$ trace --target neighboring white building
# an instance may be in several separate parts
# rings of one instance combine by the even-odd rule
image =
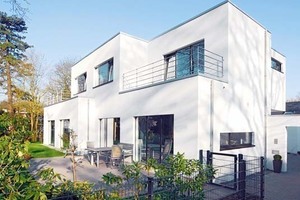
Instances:
[[[118,141],[134,144],[135,160],[144,159],[140,150],[145,144],[153,148],[153,153],[159,153],[165,141],[171,139],[173,143],[173,152],[184,152],[187,158],[198,158],[199,149],[210,150],[215,152],[236,153],[257,156],[267,156],[271,159],[271,155],[267,153],[268,119],[272,111],[285,111],[285,57],[271,48],[271,33],[264,27],[230,2],[226,1],[171,29],[149,41],[137,38],[124,33],[120,33],[114,36],[72,67],[71,99],[45,107],[44,112],[44,144],[51,144],[58,148],[62,146],[61,136],[66,128],[72,128],[78,136],[77,140],[79,148],[84,150],[88,141],[94,141],[97,146],[109,146]]]

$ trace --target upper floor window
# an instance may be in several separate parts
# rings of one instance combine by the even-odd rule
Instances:
[[[100,85],[113,81],[113,59],[111,59],[101,64],[96,67],[97,74],[98,76],[97,85]]]
[[[254,146],[253,142],[254,134],[253,132],[231,132],[227,133],[221,133],[220,136],[220,149],[221,151],[224,150],[236,149],[250,147]]]
[[[175,52],[166,56],[165,58],[166,64],[166,79],[175,78],[179,78],[187,76],[191,74],[205,73],[204,72],[204,42],[203,40],[199,42],[183,48],[178,50]]]
[[[271,65],[272,69],[274,69],[280,72],[281,72],[281,66],[282,64],[278,61],[276,59],[272,58],[271,61]]]
[[[78,87],[78,93],[86,91],[87,87],[86,80],[87,82],[87,74],[86,72],[82,74],[75,79],[77,79]]]

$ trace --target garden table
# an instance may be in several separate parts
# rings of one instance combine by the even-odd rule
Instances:
[[[93,154],[96,153],[97,157],[96,156],[97,160],[96,163],[98,168],[99,164],[99,160],[100,154],[104,152],[107,153],[111,151],[113,149],[110,147],[100,147],[96,148],[92,147],[94,148],[89,147],[91,148],[87,148],[85,149],[89,152],[87,153],[92,155],[91,156],[90,162],[92,166],[94,163],[94,159]]]

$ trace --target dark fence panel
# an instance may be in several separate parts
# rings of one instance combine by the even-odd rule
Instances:
[[[107,185],[102,183],[99,190],[87,195],[94,195],[95,199],[106,199],[115,195],[118,198],[132,200],[130,199],[150,200],[154,199],[167,200],[186,200],[195,199],[199,200],[203,199],[214,200],[264,200],[264,157],[258,157],[246,156],[241,154],[237,155],[212,152],[208,151],[204,153],[201,149],[199,152],[199,162],[205,165],[207,164],[213,166],[214,170],[217,170],[215,176],[202,188],[196,191],[186,187],[191,180],[196,180],[198,172],[189,176],[169,177],[160,178],[143,176],[136,180],[125,181],[120,185]],[[60,196],[52,199],[58,200],[72,199],[81,199],[85,194],[68,193],[70,194],[63,194]]]
[[[200,159],[208,161],[205,163],[211,164],[215,170],[217,170],[215,177],[211,180],[210,184],[205,185],[205,198],[212,200],[232,200],[230,199],[242,200],[246,199],[253,200],[260,200],[264,199],[264,158],[260,157],[246,156],[241,154],[237,155],[211,152],[207,151],[206,156],[207,157],[199,155]],[[204,151],[199,151],[201,155]]]

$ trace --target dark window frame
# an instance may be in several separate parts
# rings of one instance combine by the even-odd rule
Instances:
[[[271,58],[271,68],[277,71],[282,72],[282,63],[279,61],[273,58]]]
[[[255,146],[254,143],[254,132],[223,132],[225,133],[220,133],[220,151],[227,150],[237,149],[253,147]],[[238,140],[243,141],[242,139],[246,138],[248,136],[245,134],[249,134],[249,139],[244,141],[244,143],[238,141]],[[224,138],[227,144],[222,144],[222,134],[223,136],[223,140]],[[237,138],[239,135],[243,137]],[[227,139],[226,137],[227,134]]]
[[[179,78],[183,78],[188,76],[195,75],[201,73],[201,74],[205,73],[205,57],[204,53],[205,49],[205,40],[203,39],[188,45],[176,50],[175,51],[164,56],[165,63],[166,67],[164,77],[165,75],[165,79]],[[170,77],[168,76],[170,72],[170,67],[174,68],[172,72],[173,76]],[[188,61],[189,62],[184,62],[184,61]]]
[[[96,66],[95,68],[97,75],[97,83],[95,87],[102,86],[100,85],[105,85],[105,84],[113,82],[114,77],[113,73],[114,75],[114,62],[113,58],[111,58],[102,63]],[[105,68],[103,67],[108,67],[107,72],[108,73],[104,75],[107,75],[106,80],[105,80],[102,82],[100,74],[101,68]]]
[[[87,72],[85,72],[81,74],[77,77],[76,76],[77,86],[77,94],[80,93],[85,92],[87,89]],[[84,81],[81,80],[81,77],[84,77]],[[82,81],[82,83],[80,82]]]

